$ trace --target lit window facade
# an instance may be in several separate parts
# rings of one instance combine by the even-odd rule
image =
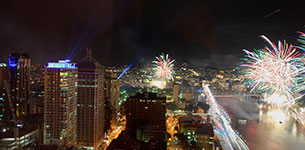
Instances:
[[[11,97],[13,104],[14,109],[17,117],[25,117],[30,114],[29,113],[29,105],[30,85],[30,76],[31,64],[31,60],[28,54],[27,54],[14,53],[9,56],[8,60],[9,78],[9,83],[10,87]]]
[[[101,143],[103,139],[104,135],[105,114],[104,103],[104,86],[105,82],[104,76],[105,70],[103,66],[98,63],[92,58],[90,56],[90,59],[77,63],[78,73],[78,80],[77,89],[78,93],[77,98],[77,146],[80,148],[87,148],[98,149],[98,147]]]
[[[76,107],[77,101],[77,67],[64,67],[67,66],[75,66],[75,64],[65,65],[71,63],[68,61],[59,61],[57,65],[55,65],[57,63],[52,63],[56,66],[61,66],[63,67],[50,67],[50,62],[45,68],[45,92],[44,126],[44,144],[55,144],[62,145],[65,147],[70,147],[76,145],[76,115],[77,111]]]

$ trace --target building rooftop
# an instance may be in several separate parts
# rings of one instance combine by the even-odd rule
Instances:
[[[19,137],[23,136],[38,129],[37,126],[38,125],[43,123],[43,114],[33,114],[35,115],[31,115],[25,118],[23,118],[22,125],[23,125],[22,128],[19,128]],[[0,138],[13,138],[14,136],[14,128],[13,123],[9,123],[11,124],[8,124],[4,127],[8,130],[4,131],[6,132],[0,131]]]
[[[203,122],[203,118],[200,116],[194,115],[190,115],[192,116],[184,116],[179,118],[179,123],[182,124],[196,122],[200,122],[198,123]]]
[[[77,68],[75,63],[71,63],[70,60],[60,60],[57,62],[48,62],[47,66],[46,66],[47,68],[62,69],[75,69]]]
[[[205,123],[207,124],[202,124],[201,126],[197,128],[196,133],[199,134],[206,134],[211,136],[215,136],[214,135],[213,127],[211,123]]]
[[[145,92],[143,93],[137,93],[137,95],[135,96],[130,96],[130,98],[146,99],[150,100],[151,98],[151,100],[156,99],[166,99],[166,97],[159,97],[158,98],[157,93],[153,93]]]
[[[91,49],[89,48],[86,49],[87,53],[87,56],[81,60],[81,61],[76,64],[77,68],[82,69],[104,69],[104,66],[103,66],[95,59],[91,56]]]

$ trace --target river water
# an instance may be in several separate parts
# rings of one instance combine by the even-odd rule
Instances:
[[[219,104],[224,107],[232,119],[233,124],[233,128],[237,130],[242,136],[245,140],[250,150],[305,150],[305,126],[297,123],[295,121],[286,111],[280,109],[270,108],[263,107],[257,103],[255,99],[245,99],[241,101],[237,98],[221,97],[223,98],[216,98]],[[247,120],[246,123],[241,120]]]

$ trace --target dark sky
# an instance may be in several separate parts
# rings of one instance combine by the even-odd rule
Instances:
[[[142,0],[92,0],[88,1],[82,0],[1,0],[0,5],[0,61],[6,62],[9,54],[13,52],[24,52],[29,53],[34,63],[43,63],[60,59],[65,59],[75,46],[73,61],[77,61],[85,55],[84,47],[90,46],[94,57],[105,65],[122,65],[134,62],[141,63],[149,63],[162,52],[167,53],[175,59],[177,63],[186,62],[191,66],[202,66],[203,64],[221,67],[231,67],[239,62],[239,57],[243,56],[242,48],[250,49],[264,47],[264,41],[258,36],[264,34],[274,41],[284,39],[296,43],[291,37],[298,36],[294,31],[305,31],[305,4],[299,0],[292,0],[281,2],[274,2],[266,0]]]

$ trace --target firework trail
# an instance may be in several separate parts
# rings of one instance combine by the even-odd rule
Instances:
[[[305,51],[305,33],[303,32],[298,31],[296,32],[300,35],[299,36],[296,40],[302,45],[300,46],[295,46],[295,47],[300,49],[304,51]]]
[[[305,125],[305,108],[297,107],[295,108],[290,109],[289,113],[290,112],[291,113],[295,120],[301,124]]]
[[[241,67],[244,81],[248,82],[251,88],[251,92],[255,90],[258,92],[266,93],[269,95],[276,93],[286,96],[288,100],[287,105],[294,101],[293,94],[299,92],[304,89],[305,81],[304,83],[305,59],[297,50],[293,45],[288,43],[279,41],[277,46],[266,37],[262,36],[266,41],[270,45],[262,49],[256,50],[252,52],[245,49],[246,57],[242,59]]]
[[[165,54],[161,54],[158,58],[157,56],[155,61],[153,61],[153,68],[156,77],[165,80],[172,80],[173,82],[174,78],[173,76],[174,74],[175,73],[173,69],[174,67],[174,60],[171,60],[168,56],[168,54],[164,55]]]

